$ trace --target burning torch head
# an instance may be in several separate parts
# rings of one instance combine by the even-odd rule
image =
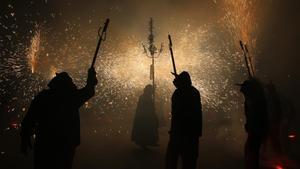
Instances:
[[[191,79],[189,73],[185,71],[181,72],[179,75],[175,76],[175,79],[173,81],[174,86],[177,88],[183,88],[188,87],[192,85]]]
[[[56,73],[56,76],[48,83],[48,87],[52,90],[66,91],[75,90],[77,89],[76,85],[74,84],[72,79],[68,74],[67,72],[62,72],[60,73]]]

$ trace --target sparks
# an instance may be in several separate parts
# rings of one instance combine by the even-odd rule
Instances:
[[[31,72],[34,73],[35,73],[37,64],[37,61],[40,49],[40,41],[41,35],[40,30],[37,30],[31,40],[31,44],[28,50],[27,56],[29,64],[31,68]]]

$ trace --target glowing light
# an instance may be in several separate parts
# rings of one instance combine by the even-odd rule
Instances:
[[[276,169],[285,169],[280,165],[276,165],[275,168]]]
[[[296,137],[296,135],[295,134],[292,134],[288,135],[288,138],[293,139],[297,138]]]
[[[95,37],[97,30],[92,30],[95,28],[83,28],[70,20],[66,20],[67,27],[60,30],[59,28],[54,32],[41,28],[34,32],[30,44],[22,43],[17,44],[15,51],[7,51],[10,49],[4,49],[3,61],[0,68],[0,90],[4,95],[8,93],[13,97],[17,98],[15,102],[11,102],[11,107],[27,107],[35,94],[46,86],[45,84],[54,76],[56,72],[65,71],[69,73],[78,87],[84,86],[86,81],[87,69],[93,55],[93,46],[96,42]],[[234,47],[228,40],[221,36],[222,32],[218,31],[219,23],[208,24],[203,26],[193,25],[193,22],[187,21],[180,25],[180,29],[176,29],[169,28],[173,38],[174,51],[178,72],[185,70],[191,74],[193,85],[200,89],[204,109],[216,110],[211,112],[234,113],[233,109],[238,109],[237,99],[240,95],[234,86],[234,78],[240,74],[239,67],[241,60],[237,52],[230,50]],[[96,95],[86,104],[86,108],[101,116],[106,113],[118,113],[116,117],[110,116],[104,120],[111,121],[115,117],[122,119],[129,117],[122,112],[133,112],[137,99],[146,84],[152,83],[149,79],[149,66],[151,61],[144,56],[141,42],[145,36],[139,36],[138,31],[135,36],[130,36],[118,34],[118,37],[108,33],[107,40],[103,45],[99,54],[100,56],[95,66],[99,82],[96,88]],[[162,102],[164,106],[169,108],[171,95],[174,90],[173,82],[173,77],[171,74],[172,68],[169,51],[166,48],[159,58],[155,59],[156,71],[157,93],[158,102]],[[241,39],[249,43],[252,38],[251,30],[243,30],[243,33],[246,38]],[[233,25],[243,24],[242,21],[232,20]],[[110,128],[102,129],[107,133],[111,132]],[[23,57],[26,47],[27,57]],[[166,46],[167,37],[163,37]],[[236,15],[241,16],[245,14],[240,13]],[[29,65],[31,73],[27,70]],[[245,25],[239,27],[244,27],[248,29]],[[26,108],[21,110],[25,112]],[[162,32],[161,35],[167,34]]]
[[[17,123],[16,122],[12,122],[11,124],[11,128],[16,129],[19,127]]]

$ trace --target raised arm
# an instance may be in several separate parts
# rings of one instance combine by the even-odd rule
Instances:
[[[94,96],[95,92],[95,86],[97,85],[98,81],[96,77],[96,73],[94,68],[90,68],[88,71],[88,75],[87,82],[86,86],[81,89],[78,90],[77,97],[77,103],[79,107],[81,106],[93,96]]]

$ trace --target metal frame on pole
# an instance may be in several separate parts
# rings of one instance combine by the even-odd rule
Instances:
[[[146,47],[143,43],[144,52],[146,55],[148,57],[152,59],[152,62],[150,66],[150,80],[152,80],[153,92],[152,96],[153,98],[153,106],[155,112],[155,88],[156,90],[155,81],[155,58],[158,58],[162,52],[163,48],[162,42],[160,48],[159,50],[158,50],[154,43],[154,33],[153,20],[154,19],[150,18],[149,25],[149,31],[148,42],[148,46]]]

